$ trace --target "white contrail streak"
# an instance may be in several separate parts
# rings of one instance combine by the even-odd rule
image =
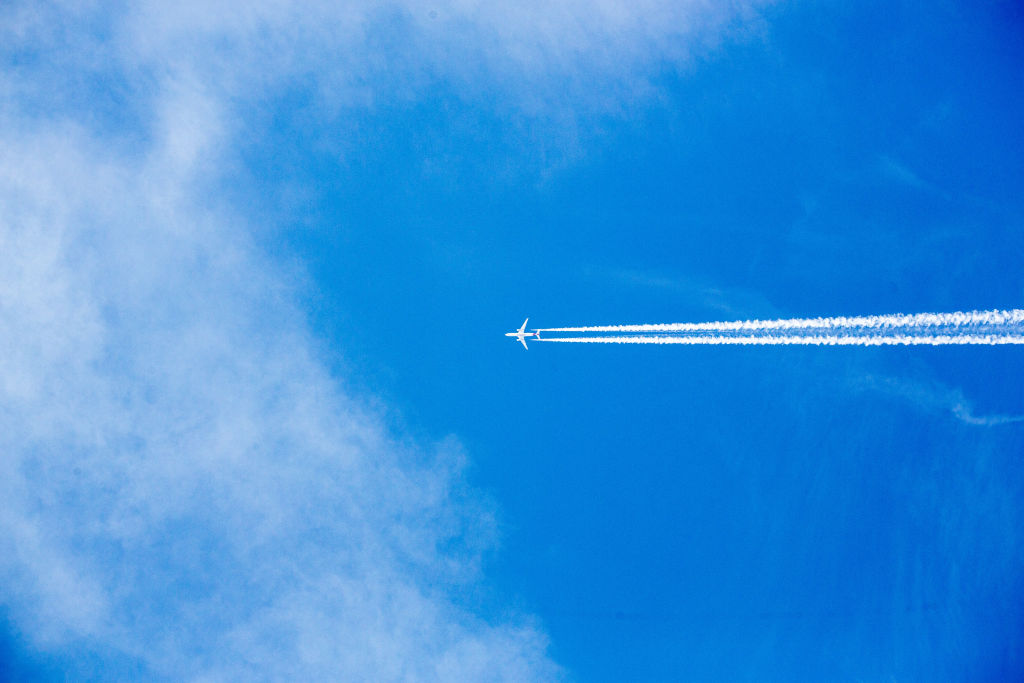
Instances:
[[[1024,334],[988,334],[966,335],[845,335],[729,336],[717,335],[695,336],[623,336],[544,338],[538,340],[545,342],[622,344],[672,344],[695,345],[796,345],[851,346],[916,345],[981,345],[1024,344]]]
[[[898,330],[902,328],[969,328],[981,326],[995,326],[1016,325],[1024,323],[1024,309],[943,313],[895,314],[889,315],[742,321],[687,323],[617,325],[578,327],[542,328],[538,332],[575,332],[579,333],[620,332],[677,332],[797,330],[802,329],[831,330],[858,328],[869,330]]]

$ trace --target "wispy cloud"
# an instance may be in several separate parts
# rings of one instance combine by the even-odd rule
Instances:
[[[958,402],[952,406],[952,412],[958,419],[968,424],[983,426],[992,426],[1024,422],[1024,415],[998,415],[978,416],[974,415],[970,406],[964,402]]]
[[[258,126],[268,101],[303,91],[303,114],[319,127],[306,127],[305,135],[346,146],[345,123],[351,113],[416,101],[440,87],[506,123],[504,134],[537,147],[538,158],[573,154],[573,147],[600,127],[595,118],[632,113],[657,97],[656,81],[667,71],[686,71],[727,40],[747,38],[764,30],[759,10],[772,0],[745,0],[727,3],[657,0],[627,3],[622,0],[498,3],[469,0],[442,0],[436,3],[308,2],[300,8],[271,0],[238,4],[186,2],[140,2],[113,14],[101,3],[0,6],[0,52],[18,60],[20,68],[7,75],[5,88],[38,107],[80,107],[98,124],[137,125],[146,133],[151,125],[144,114],[170,83],[186,84],[217,96],[233,113],[232,126]],[[97,99],[88,96],[115,83],[121,90]]]
[[[905,399],[922,410],[944,412],[969,425],[990,427],[1024,422],[1024,415],[976,415],[972,406],[961,390],[944,386],[935,382],[925,383],[901,378],[867,375],[859,379],[854,385],[864,390],[879,391]]]
[[[739,288],[732,287],[714,286],[700,280],[673,274],[637,269],[596,269],[585,273],[591,277],[598,276],[602,279],[609,278],[618,283],[632,287],[654,290],[674,295],[678,301],[688,308],[698,309],[701,314],[707,311],[715,312],[720,315],[733,316],[740,318],[756,315],[764,316],[776,313],[777,309],[761,295]]]
[[[350,108],[421,95],[424,82],[450,80],[470,99],[499,91],[521,116],[576,118],[580,111],[624,108],[643,77],[667,62],[681,65],[751,18],[750,4],[577,2],[489,4],[454,0],[423,9],[414,4],[143,3],[112,12],[100,3],[6,3],[0,10],[0,143],[0,491],[0,596],[16,626],[36,646],[83,664],[127,676],[206,680],[245,679],[549,679],[560,674],[546,653],[546,636],[529,616],[482,616],[459,606],[455,596],[480,589],[480,559],[497,535],[487,503],[465,485],[462,453],[456,441],[412,448],[324,368],[281,268],[253,245],[251,224],[213,192],[237,160],[231,153],[258,119],[258,104],[296,86],[314,93],[322,120]]]
[[[549,677],[556,671],[544,656],[545,637],[525,619],[490,624],[454,606],[449,591],[477,583],[479,558],[495,534],[487,506],[462,484],[462,456],[455,442],[413,452],[385,432],[379,419],[350,396],[324,370],[282,285],[230,215],[196,206],[182,177],[180,141],[169,141],[136,165],[113,158],[71,130],[2,140],[7,153],[0,168],[2,266],[0,270],[0,389],[3,393],[2,452],[4,602],[37,644],[137,659],[152,676],[225,678],[462,678],[492,670],[509,679]]]
[[[930,189],[930,185],[923,180],[913,171],[903,163],[892,157],[881,154],[878,158],[879,169],[884,176],[890,180],[918,189]]]

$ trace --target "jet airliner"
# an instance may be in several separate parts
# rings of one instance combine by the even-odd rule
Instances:
[[[515,332],[506,333],[506,337],[516,337],[528,351],[528,347],[525,340],[526,337],[532,337],[539,339],[539,331],[529,332],[524,331],[529,318],[527,318],[519,329]]]

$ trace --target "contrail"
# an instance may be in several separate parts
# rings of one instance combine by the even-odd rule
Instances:
[[[983,345],[1024,344],[1024,334],[1005,334],[917,335],[913,334],[899,335],[823,335],[819,334],[805,335],[769,335],[759,336],[695,335],[691,336],[614,336],[588,337],[543,338],[537,340],[544,342],[623,344],[672,344],[695,345],[808,345],[831,346],[940,345]]]
[[[790,330],[836,330],[895,331],[908,328],[936,329],[955,328],[959,330],[993,326],[1014,326],[1024,323],[1024,309],[943,313],[895,314],[889,315],[740,321],[688,323],[615,325],[576,327],[542,328],[537,332],[607,333],[626,332],[706,332]],[[705,343],[701,342],[656,342],[661,343]]]

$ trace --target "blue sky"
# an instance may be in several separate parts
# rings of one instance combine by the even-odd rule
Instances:
[[[0,674],[11,679],[140,678],[154,680],[350,679],[623,680],[1010,680],[1021,677],[1024,406],[1016,348],[690,348],[521,346],[501,335],[529,316],[537,326],[1020,308],[1024,246],[1024,17],[1013,3],[586,2],[448,3],[312,3],[301,11],[275,3],[141,3],[120,7],[15,2],[0,10],[0,269]]]

